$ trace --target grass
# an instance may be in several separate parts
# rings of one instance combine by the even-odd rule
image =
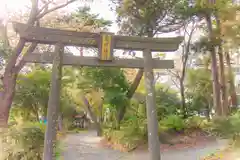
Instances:
[[[63,160],[62,156],[63,150],[63,145],[59,140],[58,142],[55,155],[56,155],[56,160]]]
[[[141,133],[129,130],[129,128],[121,128],[121,130],[115,130],[107,129],[109,130],[104,130],[104,134],[105,138],[106,139],[109,147],[123,151],[130,151],[135,149],[139,144],[144,142],[144,137]]]

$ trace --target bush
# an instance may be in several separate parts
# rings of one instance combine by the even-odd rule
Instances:
[[[207,121],[206,118],[201,117],[197,116],[194,116],[190,117],[185,120],[185,124],[187,129],[205,129],[203,128],[207,125]]]
[[[123,151],[129,151],[135,149],[142,140],[143,142],[143,135],[138,133],[136,134],[131,133],[128,129],[124,128],[125,129],[117,130],[111,130],[113,129],[104,130],[104,137],[111,143],[111,147],[115,149],[119,149]]]
[[[240,144],[240,112],[237,112],[232,115],[226,118],[220,118],[222,117],[216,118],[214,119],[209,128],[210,131],[216,135],[227,138],[231,138],[234,142],[236,145]]]
[[[177,93],[175,91],[165,87],[161,86],[157,86],[156,91],[156,96],[157,112],[158,120],[161,120],[166,115],[174,114],[178,114],[181,107],[180,100],[178,97]]]
[[[180,131],[184,130],[186,126],[185,127],[185,123],[182,117],[177,115],[170,115],[166,117],[159,122],[159,129],[162,130],[167,130]]]
[[[41,160],[42,158],[43,149],[44,141],[44,128],[46,128],[42,125],[38,125],[34,126],[33,124],[29,125],[29,124],[25,126],[14,126],[6,130],[2,133],[1,140],[4,149],[4,153],[2,155],[2,160],[19,160],[23,159],[24,160]]]
[[[28,123],[30,124],[26,124],[17,126],[13,126],[1,132],[1,140],[0,142],[4,149],[4,153],[0,153],[1,157],[0,158],[2,160],[42,160],[44,141],[45,126],[44,124],[34,123]],[[59,152],[59,150],[57,147],[55,151]],[[57,156],[59,156],[59,153],[58,154]]]
[[[133,149],[137,147],[140,142],[144,141],[146,133],[146,125],[143,124],[145,123],[144,119],[140,119],[134,116],[132,116],[132,117],[122,123],[121,128],[120,130],[114,130],[112,129],[104,130],[104,136],[111,144],[112,142],[112,147],[116,149],[126,150],[128,151]]]

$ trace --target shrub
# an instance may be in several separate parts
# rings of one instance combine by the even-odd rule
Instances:
[[[104,135],[107,140],[111,143],[111,147],[115,149],[119,149],[125,151],[127,151],[132,150],[138,146],[138,144],[142,142],[144,138],[143,139],[143,135],[138,133],[136,134],[132,134],[128,129],[124,128],[125,129],[117,130],[110,130],[112,129],[106,130],[104,131]]]
[[[215,118],[209,128],[211,132],[215,134],[216,135],[227,138],[231,138],[234,142],[236,145],[240,144],[240,112],[237,112],[232,115],[228,117],[224,118],[224,117]]]
[[[104,136],[108,141],[112,143],[112,147],[116,149],[126,150],[128,151],[133,149],[137,147],[139,143],[140,143],[145,140],[146,129],[144,123],[145,123],[144,119],[140,119],[134,116],[133,116],[128,119],[128,120],[123,122],[120,130],[114,130],[112,129],[104,130]]]
[[[30,126],[29,124],[25,126],[14,126],[6,130],[2,133],[1,140],[4,149],[4,153],[2,155],[2,160],[10,160],[8,159],[15,160],[19,160],[23,159],[32,160],[41,160],[42,158],[44,139],[44,126],[42,125],[37,125],[35,126],[31,124]]]
[[[156,101],[157,107],[156,111],[157,111],[158,120],[161,120],[166,115],[174,114],[178,114],[181,105],[180,104],[180,99],[178,97],[176,92],[175,91],[165,87],[161,86],[157,86],[156,89]]]
[[[177,115],[170,115],[166,117],[159,122],[159,126],[160,130],[166,130],[181,131],[185,129],[185,123],[182,117]]]
[[[34,123],[29,123],[23,125],[13,126],[1,132],[1,140],[0,142],[3,147],[4,151],[4,153],[0,153],[1,157],[0,158],[2,160],[42,160],[44,141],[45,126],[44,124]],[[56,148],[56,151],[59,152],[58,148]],[[59,157],[59,153],[55,156]]]
[[[191,117],[190,117],[185,120],[186,128],[189,129],[202,129],[207,125],[207,121],[206,118],[201,117],[197,116],[193,116]]]

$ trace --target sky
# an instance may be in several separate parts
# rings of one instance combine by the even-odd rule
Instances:
[[[114,12],[115,11],[111,11],[110,2],[109,0],[92,0],[92,2],[91,3],[87,3],[85,2],[90,0],[82,0],[82,3],[75,3],[64,8],[67,12],[70,12],[84,5],[90,6],[91,10],[92,13],[99,14],[99,17],[103,18],[107,20],[110,20],[114,22],[116,20],[116,16]],[[20,10],[24,12],[24,11],[26,8],[26,7],[31,5],[30,0],[0,0],[0,18],[5,17],[7,16],[6,12],[8,11],[8,12]],[[180,52],[167,52],[165,56],[166,59],[175,59],[179,53]],[[109,32],[114,32],[115,34],[118,30],[118,28],[116,23],[112,23],[114,24],[109,28]],[[173,33],[169,33],[171,34],[166,34],[160,35],[163,37],[169,37],[180,36]],[[137,56],[142,56],[141,52],[139,52],[138,51]],[[163,78],[163,81],[168,81],[168,79],[167,78]],[[67,1],[65,0],[55,0],[58,1]]]
[[[84,5],[90,6],[91,10],[92,13],[99,14],[99,17],[103,18],[107,20],[110,20],[114,22],[116,20],[116,16],[113,10],[112,12],[110,6],[110,1],[108,0],[94,0],[90,3],[85,2],[88,0],[81,0],[83,1],[82,3],[76,2],[78,3],[74,3],[64,8],[64,10],[68,11],[69,12],[73,11],[75,9]],[[30,0],[0,0],[0,3],[3,5],[0,5],[0,18],[5,17],[7,16],[6,12],[9,11],[9,12],[14,11],[20,10],[24,11],[26,8],[26,7],[31,5]],[[118,28],[116,23],[112,23],[114,24],[109,28],[109,32],[114,32],[115,34],[118,30]],[[167,59],[172,59],[175,55],[176,54],[170,53],[166,54],[166,56]],[[174,34],[166,34],[161,36],[164,36],[162,37],[173,36],[178,36]],[[56,0],[57,2],[62,1],[64,2],[66,0]]]
[[[85,5],[87,5],[91,7],[92,14],[93,13],[99,14],[99,16],[107,20],[115,21],[116,15],[111,11],[110,6],[109,8],[110,2],[107,0],[94,0],[93,2],[89,3],[84,2],[87,0],[83,0],[83,2],[83,3],[75,3],[64,8],[69,11],[73,10],[78,7]],[[4,17],[8,16],[7,15],[6,11],[10,11],[23,10],[30,4],[30,0],[0,0],[0,18]],[[110,29],[109,31],[114,32],[118,31],[117,30],[117,26],[115,23]],[[65,1],[61,0],[59,1],[63,1],[63,2]],[[60,0],[56,0],[58,1]]]

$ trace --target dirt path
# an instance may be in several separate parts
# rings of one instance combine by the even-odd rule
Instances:
[[[81,133],[68,135],[64,141],[64,148],[63,159],[66,160],[148,160],[148,153],[143,151],[141,151],[130,153],[122,153],[122,152],[106,148],[101,148],[98,144],[101,139],[95,136],[97,135],[93,132],[83,132]],[[177,159],[192,160],[200,160],[200,158],[210,154],[219,149],[222,149],[227,143],[226,141],[220,140],[222,141],[213,142],[209,142],[209,144],[204,146],[199,146],[194,148],[182,149],[175,151],[164,151],[162,154],[162,160],[173,160]]]
[[[81,132],[83,133],[76,134],[72,134],[67,136],[64,142],[64,148],[63,159],[66,160],[117,160],[127,155],[124,153],[119,152],[121,151],[117,151],[105,148],[102,148],[98,145],[101,138],[97,137],[95,133],[93,132]]]

